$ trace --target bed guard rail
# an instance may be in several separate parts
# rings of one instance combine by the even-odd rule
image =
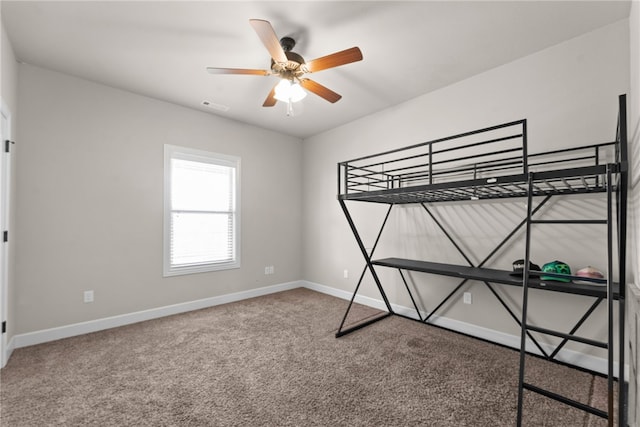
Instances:
[[[343,162],[338,164],[338,195],[345,195],[374,191],[418,186],[446,182],[455,182],[490,177],[511,169],[511,174],[521,174],[525,177],[528,172],[527,151],[526,118],[507,123],[437,139]]]
[[[561,171],[560,175],[577,177],[588,172],[592,178],[580,177],[584,190],[603,187],[603,176],[598,167],[611,163],[615,164],[615,172],[626,171],[626,134],[620,130],[616,141],[560,149],[532,154],[527,153],[527,123],[524,119],[516,121],[430,141],[338,163],[338,197],[347,198],[389,190],[396,192],[437,184],[438,191],[446,192],[448,188],[475,187],[479,181],[489,185],[500,177],[509,176],[522,177],[522,181],[526,181],[529,172]],[[571,192],[575,187],[559,176],[560,186],[567,187],[561,191]],[[559,188],[551,184],[546,181],[554,189]],[[598,170],[586,169],[594,167]],[[550,178],[555,176],[550,172]]]

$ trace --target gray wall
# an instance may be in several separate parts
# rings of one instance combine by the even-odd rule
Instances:
[[[15,275],[17,334],[35,331],[247,290],[301,279],[301,140],[111,88],[22,63],[19,68],[19,114],[20,152],[16,162],[17,178],[18,243],[16,251]],[[163,185],[163,144],[172,144],[241,157],[242,233],[242,265],[240,269],[162,278]],[[83,304],[83,290],[95,290],[95,303]],[[263,269],[268,265],[275,265],[275,274],[266,276]]]
[[[529,56],[306,140],[304,144],[304,263],[305,280],[351,292],[365,263],[336,200],[336,162],[521,118],[528,118],[529,151],[533,153],[553,149],[611,141],[615,138],[618,95],[629,91],[629,52],[628,21],[624,20]],[[526,213],[521,200],[440,205],[433,208],[477,264]],[[376,257],[396,256],[466,265],[461,257],[431,222],[421,207],[394,208],[376,253]],[[556,230],[539,229],[531,258],[540,264],[556,259],[564,260],[576,269],[590,264],[605,270],[606,260],[602,247],[606,239],[592,238],[593,231],[580,229],[566,236]],[[517,326],[483,285],[476,283],[467,289],[473,292],[474,305],[463,305],[460,297],[440,314],[449,318],[515,336],[519,334]],[[533,292],[532,320],[548,326],[575,322],[591,301],[585,298],[556,294]],[[421,306],[429,310],[458,282],[447,278],[411,273],[410,283],[416,287]],[[372,246],[386,208],[357,202],[348,202],[367,247]],[[554,217],[604,216],[604,204],[596,199],[578,198],[576,202],[557,201],[545,214]],[[378,269],[392,301],[409,308],[410,304],[397,271]],[[511,269],[511,261],[524,256],[524,246],[521,237],[495,257],[488,267]],[[606,332],[603,309],[585,327],[599,337]],[[497,288],[518,313],[521,290]],[[361,291],[364,296],[381,298],[368,274]],[[349,279],[342,278],[345,268],[350,272]]]

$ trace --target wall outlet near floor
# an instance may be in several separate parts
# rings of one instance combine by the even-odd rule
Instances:
[[[349,274],[347,269],[346,268],[343,272],[343,276],[346,280],[349,276]]]
[[[264,272],[265,275],[269,275],[274,274],[275,270],[274,271],[274,266],[266,266]]]
[[[87,290],[89,291],[84,291],[84,303],[90,303],[94,301],[94,291],[92,290]]]
[[[463,296],[463,300],[464,304],[472,304],[472,294],[469,292],[464,292]]]

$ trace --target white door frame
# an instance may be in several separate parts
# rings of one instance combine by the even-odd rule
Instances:
[[[10,153],[5,152],[5,141],[11,140],[11,113],[3,99],[0,99],[0,117],[1,121],[0,128],[1,155],[0,162],[0,323],[7,321],[8,301],[8,295],[7,291],[8,283],[8,267],[9,244],[4,242],[4,231],[9,229],[10,197],[11,160]],[[7,333],[0,333],[0,367],[4,367],[8,359],[7,355],[9,350],[7,346]]]

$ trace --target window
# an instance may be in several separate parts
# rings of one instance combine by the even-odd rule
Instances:
[[[168,276],[235,268],[240,266],[239,182],[240,158],[170,145],[165,145],[164,166],[165,181],[164,186],[165,207],[164,212],[164,276]]]

